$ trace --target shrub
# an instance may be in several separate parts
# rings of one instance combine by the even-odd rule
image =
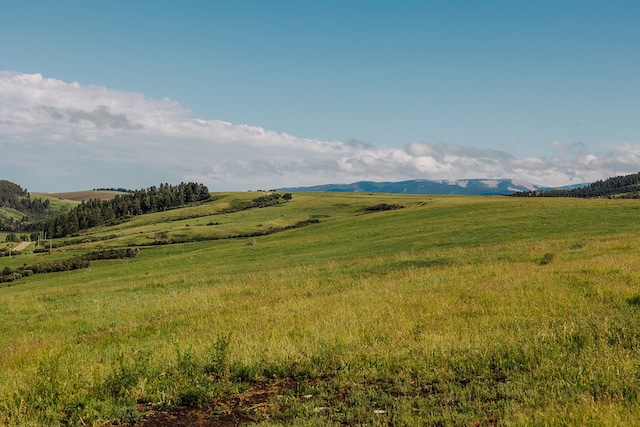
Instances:
[[[636,306],[640,306],[640,295],[636,295],[632,297],[627,299],[628,304],[631,305]]]
[[[271,194],[259,197],[255,199],[253,199],[254,206],[257,207],[261,207],[259,208],[270,206],[277,204],[278,204],[279,200],[281,197],[281,195],[274,193],[275,194]]]
[[[212,344],[211,353],[211,357],[209,362],[204,369],[207,374],[211,375],[217,379],[227,378],[229,374],[229,363],[228,365],[230,337],[228,336],[219,335]]]
[[[196,384],[189,386],[185,389],[181,391],[178,400],[181,405],[192,407],[200,407],[212,400],[213,394],[210,388],[205,385]]]
[[[366,207],[365,210],[370,211],[384,211],[402,209],[406,207],[401,205],[395,204],[391,204],[383,203],[377,205]]]
[[[108,374],[104,380],[102,388],[107,395],[117,400],[127,400],[130,396],[131,389],[135,387],[140,381],[145,379],[148,375],[149,367],[149,354],[145,352],[136,352],[130,358],[121,353],[113,370]]]
[[[88,260],[81,257],[71,258],[72,259],[61,260],[38,264],[28,267],[34,274],[56,272],[67,271],[89,267],[90,264]]]
[[[308,225],[320,223],[321,222],[317,219],[313,218],[305,220],[301,221],[300,221],[293,225],[292,228],[296,228],[303,227]]]
[[[554,258],[554,254],[548,252],[544,254],[538,262],[539,265],[545,265],[550,263]]]
[[[89,260],[117,259],[132,258],[138,257],[139,251],[137,248],[121,248],[117,249],[107,249],[96,251],[94,251],[83,256],[84,259]]]

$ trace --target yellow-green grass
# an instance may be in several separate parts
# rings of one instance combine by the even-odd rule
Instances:
[[[9,220],[20,221],[24,216],[24,214],[14,209],[9,208],[5,207],[0,207],[0,222]]]
[[[31,193],[30,195],[33,200],[39,198],[43,200],[49,200],[51,210],[55,212],[65,211],[74,207],[80,203],[78,200],[64,199],[64,194],[68,193]]]
[[[205,404],[249,388],[260,379],[286,378],[295,385],[289,392],[271,397],[270,411],[250,413],[254,422],[305,425],[637,425],[640,421],[640,328],[640,245],[637,201],[616,200],[532,199],[341,194],[295,194],[292,201],[278,206],[221,214],[225,203],[251,198],[250,194],[229,194],[207,205],[137,218],[99,233],[120,235],[100,244],[148,244],[150,234],[162,231],[193,237],[203,229],[230,228],[218,237],[261,227],[290,225],[312,217],[321,223],[262,236],[143,247],[137,259],[96,261],[86,270],[29,276],[0,289],[0,424],[15,425],[93,424],[136,419],[135,403],[150,403],[152,407]],[[91,250],[97,242],[65,246],[50,255],[22,255],[0,265],[16,266]],[[403,204],[406,209],[368,213],[362,208],[380,203]],[[203,221],[220,222],[214,226],[196,226]]]

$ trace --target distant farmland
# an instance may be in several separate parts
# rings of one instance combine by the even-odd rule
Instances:
[[[55,197],[62,200],[67,200],[80,202],[92,199],[109,200],[113,198],[118,195],[126,194],[127,193],[116,191],[105,191],[101,190],[99,191],[80,191],[76,192],[54,193],[46,193],[46,196],[51,197]]]

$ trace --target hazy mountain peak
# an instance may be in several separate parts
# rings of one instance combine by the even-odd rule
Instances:
[[[448,194],[471,195],[504,195],[524,191],[533,191],[544,188],[526,181],[507,179],[475,179],[441,180],[417,179],[397,182],[378,182],[364,181],[348,184],[330,184],[306,187],[292,187],[279,189],[280,191],[299,192],[374,192],[416,194]]]

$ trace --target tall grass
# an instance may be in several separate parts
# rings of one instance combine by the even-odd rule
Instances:
[[[249,228],[272,221],[286,224],[311,217],[320,218],[320,224],[256,238],[253,246],[243,238],[143,248],[136,259],[95,261],[88,270],[33,276],[0,290],[0,425],[80,425],[138,421],[146,409],[178,405],[201,406],[218,401],[212,412],[228,410],[224,403],[269,381],[282,385],[259,409],[246,410],[245,418],[254,422],[308,425],[587,425],[635,425],[640,421],[638,395],[640,388],[640,303],[640,278],[637,207],[634,201],[391,196],[300,194],[283,206],[222,214],[216,201],[189,220],[205,218]],[[176,211],[161,217],[148,216],[128,225],[131,236],[147,227],[170,228],[184,220],[166,221],[195,213]],[[383,202],[401,204],[408,208],[389,212],[365,213],[364,207]],[[51,258],[86,249],[90,244],[77,244]]]

